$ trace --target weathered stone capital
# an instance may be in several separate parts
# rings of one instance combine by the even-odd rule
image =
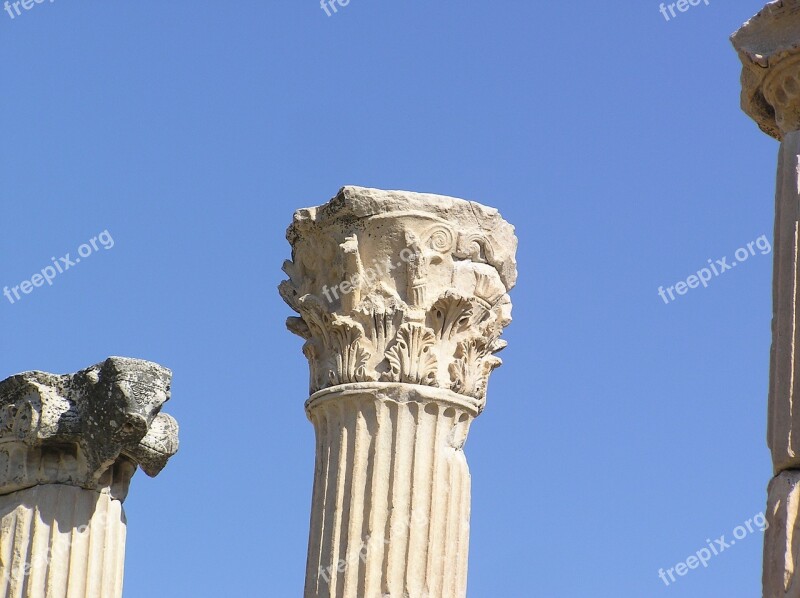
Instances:
[[[429,194],[346,187],[326,205],[297,211],[286,235],[293,249],[292,260],[283,265],[289,279],[280,285],[281,296],[301,316],[288,319],[287,327],[306,340],[303,350],[311,366],[310,392],[348,383],[393,382],[438,387],[484,401],[489,373],[502,362],[494,355],[507,344],[499,337],[512,318],[508,292],[516,282],[515,254],[517,243],[513,228],[495,209],[460,199]]]
[[[743,65],[742,76],[742,109],[753,118],[764,132],[781,141],[784,134],[800,129],[800,0],[778,0],[768,4],[732,36],[731,40],[739,55]]]
[[[178,448],[178,425],[172,417],[161,412],[162,405],[170,398],[171,371],[154,363],[126,358],[112,357],[101,363],[71,375],[57,375],[35,371],[19,374],[0,382],[0,495],[43,484],[64,484],[111,493],[115,498],[124,499],[130,479],[138,464],[150,477],[158,474]]]

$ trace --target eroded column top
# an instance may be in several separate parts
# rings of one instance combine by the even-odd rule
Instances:
[[[739,55],[743,65],[742,76],[742,109],[753,118],[764,132],[781,141],[784,134],[800,129],[800,0],[778,0],[768,4],[732,36],[731,40]]]
[[[18,374],[0,382],[0,495],[41,484],[57,483],[110,492],[117,498],[124,499],[130,479],[138,464],[150,477],[158,474],[178,448],[178,426],[174,419],[160,410],[170,396],[171,371],[157,364],[129,358],[112,357],[103,362],[71,375],[58,375],[35,371]]]
[[[502,362],[493,355],[506,345],[499,337],[512,318],[508,292],[516,282],[516,239],[513,227],[494,209],[472,202],[446,196],[345,186],[331,201],[320,207],[298,210],[286,236],[292,246],[292,259],[283,265],[289,278],[280,285],[281,296],[301,317],[288,318],[288,329],[307,340],[303,348],[311,367],[311,393],[340,384],[384,381],[444,388],[483,400],[489,373]]]

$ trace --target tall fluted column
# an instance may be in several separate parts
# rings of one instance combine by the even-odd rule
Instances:
[[[765,598],[800,598],[800,460],[800,362],[797,351],[800,340],[800,214],[800,0],[785,0],[770,3],[731,37],[743,63],[742,80],[742,107],[757,123],[764,132],[781,141],[778,163],[774,240],[773,309],[767,439],[773,460],[774,476],[768,487],[767,523],[764,550],[763,592]]]
[[[509,292],[516,280],[514,229],[494,209],[456,198],[345,186],[327,205],[297,211],[287,234],[293,258],[283,266],[290,279],[281,284],[281,296],[301,316],[289,318],[287,327],[306,340],[303,349],[310,366],[310,395],[305,410],[316,431],[317,448],[305,591],[306,598],[463,598],[466,594],[470,507],[470,477],[463,449],[472,420],[483,410],[489,373],[502,362],[494,355],[506,345],[499,335],[511,320]]]
[[[56,375],[39,372],[23,373],[0,382],[0,598],[122,598],[126,522],[122,505],[137,465],[154,477],[178,449],[176,420],[159,411],[169,398],[171,374],[167,369],[150,362],[116,357],[72,375]]]

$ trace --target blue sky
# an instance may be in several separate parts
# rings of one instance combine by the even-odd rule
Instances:
[[[489,203],[517,227],[519,278],[503,367],[493,374],[486,410],[473,427],[466,449],[473,480],[469,597],[751,597],[760,594],[761,533],[754,533],[666,587],[657,570],[672,567],[763,510],[771,467],[765,443],[772,255],[758,252],[743,264],[666,304],[657,293],[762,236],[771,242],[777,145],[739,111],[739,63],[727,37],[762,6],[761,0],[712,0],[666,21],[656,1],[484,2],[353,0],[329,18],[315,0],[109,3],[55,0],[14,17],[0,11],[3,113],[0,119],[0,286],[14,286],[105,230],[115,242],[13,304],[0,296],[0,378],[29,369],[72,373],[114,354],[150,359],[174,369],[173,399],[166,408],[181,424],[182,450],[154,481],[137,473],[126,507],[129,523],[125,598],[302,595],[313,467],[313,429],[304,416],[308,372],[298,339],[283,329],[290,311],[275,291],[291,251],[283,236],[295,209],[326,202],[344,184],[441,193]]]

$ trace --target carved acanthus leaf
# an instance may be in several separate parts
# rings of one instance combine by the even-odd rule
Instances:
[[[365,336],[372,345],[375,355],[383,355],[390,342],[394,339],[405,318],[405,310],[395,303],[383,304],[364,305],[362,309],[355,313],[354,317],[363,325]]]
[[[330,385],[335,385],[354,382],[362,382],[374,380],[378,377],[366,371],[370,353],[359,341],[363,336],[363,330],[359,324],[339,320],[332,323],[330,337],[332,341],[332,367],[328,372],[328,381]]]
[[[449,371],[452,380],[451,389],[455,392],[481,399],[485,397],[489,374],[493,370],[501,365],[502,361],[490,352],[495,343],[482,338],[472,338],[459,343],[454,361],[450,364]]]
[[[324,387],[325,383],[321,373],[320,352],[316,340],[312,339],[303,345],[302,350],[309,363],[309,382],[310,392],[312,393]]]
[[[448,291],[434,303],[429,313],[430,325],[440,339],[450,340],[457,334],[467,329],[474,312],[472,303],[467,299],[455,293]]]
[[[384,374],[384,379],[391,381],[436,386],[436,380],[437,360],[434,352],[436,337],[433,331],[419,323],[406,323],[399,330],[395,342],[385,355],[389,365],[389,371]]]

